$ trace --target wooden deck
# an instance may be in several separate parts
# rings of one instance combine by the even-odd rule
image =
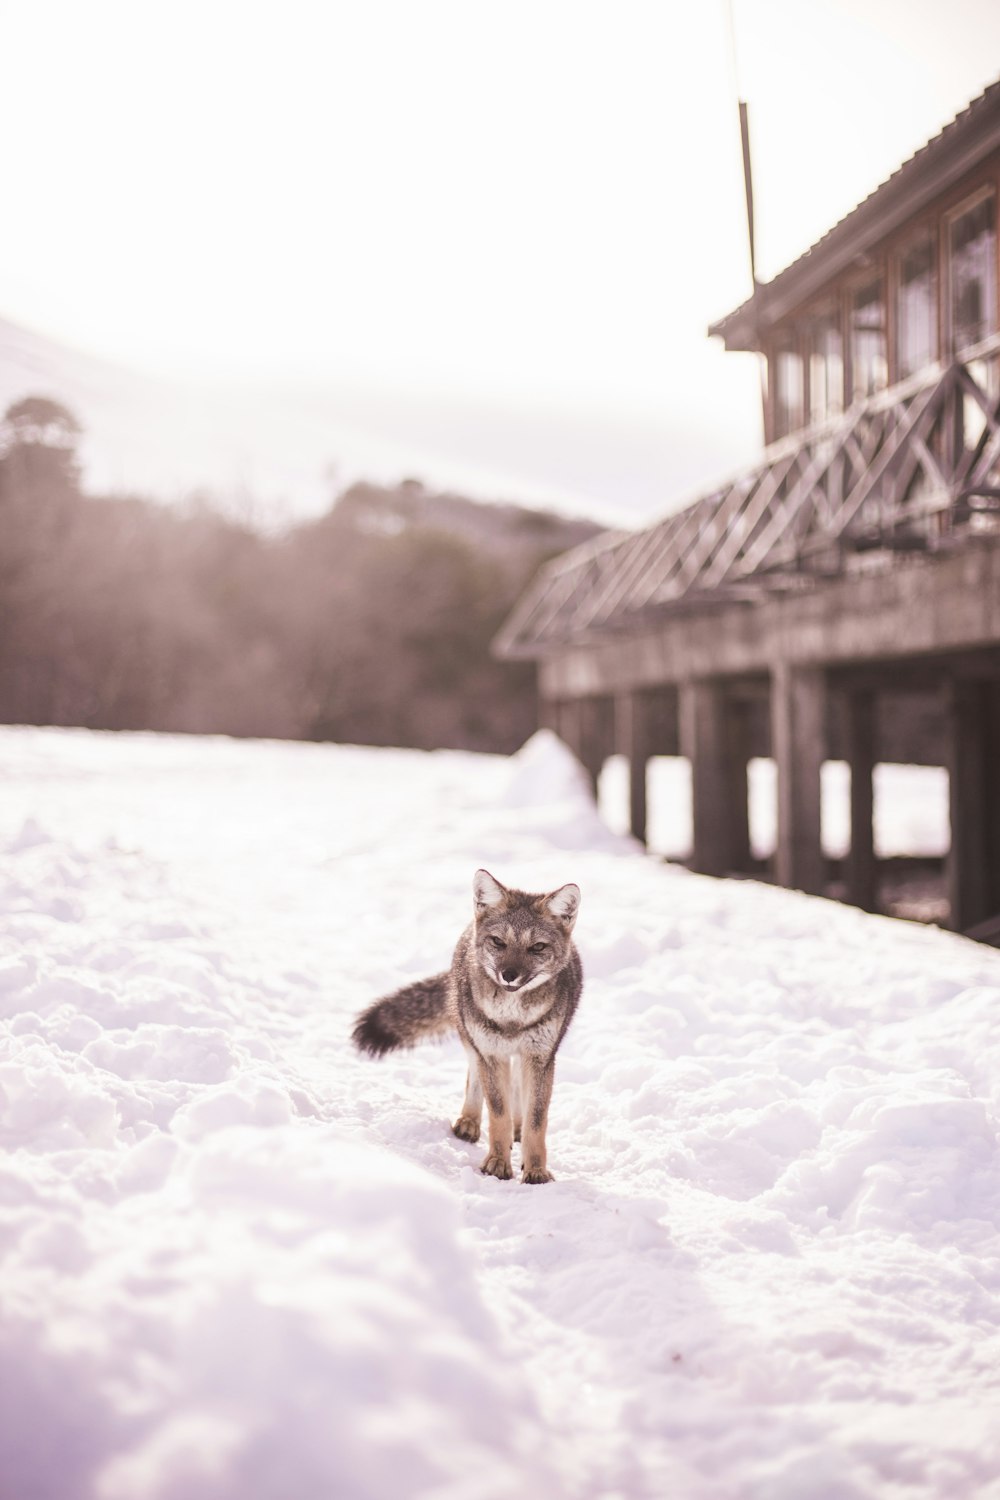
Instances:
[[[865,554],[942,550],[973,536],[1000,532],[1000,337],[993,337],[964,359],[879,393],[836,420],[769,447],[758,462],[646,531],[607,534],[549,564],[519,604],[496,641],[502,656],[537,658],[550,646],[604,638],[608,632],[631,628],[677,606],[763,598],[787,591],[800,592],[821,580],[864,568]]]

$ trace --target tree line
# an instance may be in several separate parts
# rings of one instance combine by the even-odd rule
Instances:
[[[56,402],[37,395],[12,404],[0,424],[0,722],[328,740],[351,743],[512,751],[536,727],[533,669],[491,659],[489,644],[516,598],[542,561],[594,533],[591,524],[510,505],[482,505],[406,482],[395,488],[356,483],[339,496],[325,516],[271,537],[202,503],[173,508],[136,497],[84,494],[77,456],[81,428],[72,413]]]

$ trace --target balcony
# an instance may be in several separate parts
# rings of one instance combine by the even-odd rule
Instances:
[[[650,528],[638,533],[608,533],[548,564],[519,603],[496,641],[496,653],[507,658],[539,658],[560,647],[607,639],[608,633],[645,628],[660,615],[815,588],[821,580],[890,568],[902,554],[958,548],[979,536],[1000,534],[1000,335],[994,335],[946,367],[936,365],[855,405],[838,418],[791,435],[765,449],[758,462]]]

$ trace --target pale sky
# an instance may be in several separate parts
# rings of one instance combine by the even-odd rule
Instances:
[[[515,409],[552,429],[551,443],[573,443],[573,424],[621,435],[605,484],[628,491],[628,458],[697,439],[709,479],[757,438],[757,379],[752,357],[726,356],[704,336],[707,323],[745,299],[749,283],[734,80],[724,0],[504,0],[169,0],[0,0],[0,139],[4,140],[0,315],[90,351],[152,371],[335,383],[382,395],[389,404],[463,402],[462,444],[476,448],[467,412]],[[821,234],[1000,73],[1000,4],[989,0],[732,0],[740,88],[750,103],[761,274],[771,276]],[[509,460],[526,477],[535,459],[529,445]]]

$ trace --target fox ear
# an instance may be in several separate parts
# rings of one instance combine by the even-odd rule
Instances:
[[[473,884],[475,905],[477,910],[498,906],[502,903],[507,893],[506,888],[484,869],[480,869],[476,873]]]
[[[568,883],[545,898],[546,909],[553,915],[571,927],[575,921],[579,909],[581,894],[579,887],[574,883]]]

